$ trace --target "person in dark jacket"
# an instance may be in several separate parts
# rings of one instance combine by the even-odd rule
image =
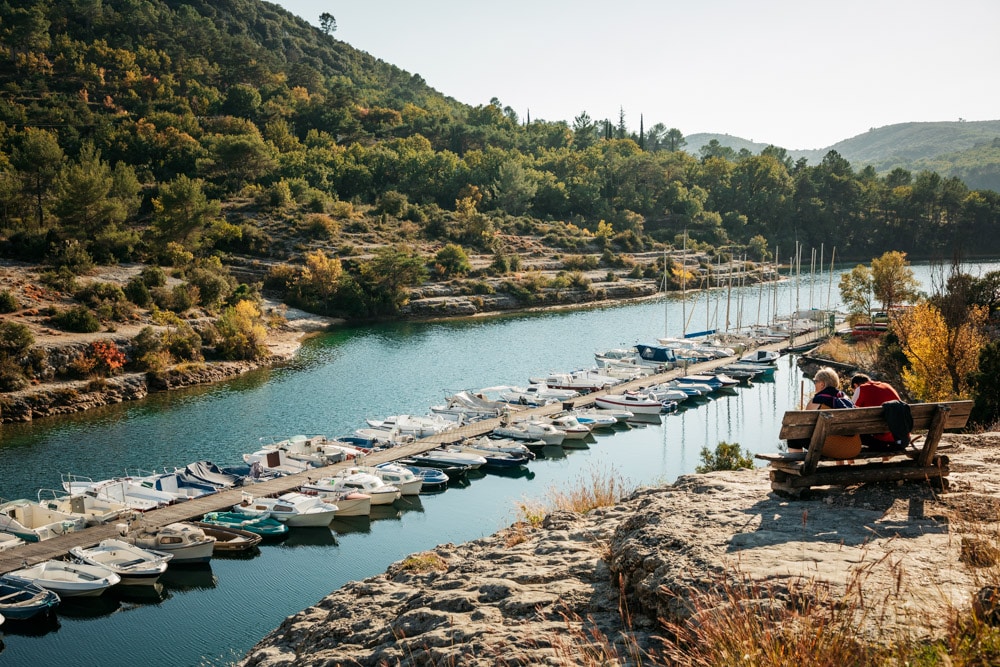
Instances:
[[[840,380],[836,371],[828,367],[823,367],[813,377],[816,392],[804,409],[811,410],[853,408],[855,404],[840,389]],[[861,441],[854,436],[844,436],[832,435],[827,437],[822,450],[822,455],[829,458],[842,459],[850,458],[857,455],[861,449]],[[809,445],[809,439],[793,439],[788,441],[788,452],[800,452]]]

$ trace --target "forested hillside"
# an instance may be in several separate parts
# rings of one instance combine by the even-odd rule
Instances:
[[[494,262],[482,271],[503,274],[517,268],[515,237],[530,237],[560,255],[596,252],[604,266],[622,266],[622,254],[674,244],[685,230],[693,242],[741,253],[752,244],[757,257],[778,246],[787,258],[795,245],[837,247],[838,257],[867,259],[891,248],[919,256],[950,256],[959,245],[969,254],[1000,253],[1000,198],[995,192],[971,190],[957,178],[897,169],[881,177],[872,166],[859,169],[834,150],[809,165],[778,148],[734,151],[716,142],[695,156],[684,151],[681,131],[657,123],[641,130],[581,114],[571,122],[525,122],[499,101],[471,108],[430,89],[421,79],[361,52],[269,3],[252,0],[24,0],[0,5],[0,38],[6,63],[0,70],[0,232],[6,257],[50,264],[55,270],[82,271],[90,262],[139,261],[175,266],[182,273],[252,255],[274,261],[271,286],[316,309],[355,316],[392,314],[408,286],[428,276],[467,275],[466,252],[493,254]]]

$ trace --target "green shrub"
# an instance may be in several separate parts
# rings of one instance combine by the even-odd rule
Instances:
[[[54,245],[50,250],[48,257],[50,263],[57,269],[65,268],[75,275],[80,275],[86,273],[94,268],[94,263],[92,257],[78,240],[72,239]]]
[[[696,473],[704,473],[713,471],[736,470],[744,468],[753,468],[753,454],[748,450],[742,451],[738,443],[728,443],[722,440],[716,447],[714,453],[707,447],[702,447],[700,455],[703,464],[696,467]]]
[[[2,290],[0,293],[0,313],[10,313],[20,309],[20,305],[16,297],[12,294],[10,290]]]
[[[84,306],[80,305],[56,312],[50,319],[51,324],[57,328],[66,331],[80,333],[92,333],[100,330],[101,326],[100,322],[96,315],[89,309]]]
[[[41,274],[40,278],[40,282],[44,285],[54,290],[63,292],[72,293],[76,291],[78,287],[76,277],[67,267],[62,267],[58,269],[46,271]]]
[[[25,354],[34,343],[34,338],[29,328],[25,325],[20,323],[7,321],[0,321],[0,355],[17,358]]]
[[[162,268],[155,265],[144,267],[139,275],[143,283],[149,288],[161,287],[166,285],[167,279],[166,274]]]
[[[148,307],[152,301],[151,295],[148,287],[140,276],[135,276],[128,282],[123,290],[128,300],[140,307]]]

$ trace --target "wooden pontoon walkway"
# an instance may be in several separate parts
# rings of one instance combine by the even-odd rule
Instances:
[[[140,518],[142,526],[157,527],[180,521],[195,520],[209,512],[226,510],[241,502],[244,491],[250,491],[256,496],[274,496],[294,490],[308,481],[335,474],[338,470],[355,465],[370,465],[404,458],[436,448],[442,444],[456,442],[464,438],[487,434],[500,424],[500,417],[480,421],[409,443],[374,452],[365,456],[363,460],[347,461],[242,487],[222,491],[143,513]],[[119,537],[116,521],[34,543],[29,543],[0,552],[0,574],[42,561],[67,556],[70,548],[77,546],[91,547],[104,539]],[[576,407],[593,407],[595,397],[608,393],[619,393],[664,382],[682,375],[704,373],[737,360],[736,356],[691,365],[617,385],[609,391],[595,392],[566,401]],[[563,410],[563,404],[556,403],[535,408],[521,409],[514,413],[514,421],[533,416],[545,416]],[[788,342],[779,342],[762,346],[758,349],[782,350]],[[811,334],[796,336],[797,342],[804,342]]]

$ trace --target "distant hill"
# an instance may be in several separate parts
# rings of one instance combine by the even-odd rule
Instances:
[[[928,169],[946,176],[959,176],[971,187],[996,189],[1000,182],[1000,141],[1000,120],[985,121],[921,122],[902,123],[872,129],[865,133],[843,140],[825,148],[813,150],[787,150],[792,159],[806,158],[811,165],[817,164],[831,150],[835,150],[856,168],[871,164],[882,174],[900,166],[913,172]],[[685,137],[687,143],[685,150],[695,155],[699,155],[700,148],[714,139],[738,152],[744,148],[756,154],[770,144],[751,141],[725,134],[698,133]]]
[[[745,148],[756,155],[770,144],[750,141],[742,138],[727,134],[701,133],[689,135],[684,137],[687,143],[684,150],[693,155],[700,156],[700,149],[704,146],[708,144],[713,140],[717,140],[721,145],[730,147],[737,152]]]

